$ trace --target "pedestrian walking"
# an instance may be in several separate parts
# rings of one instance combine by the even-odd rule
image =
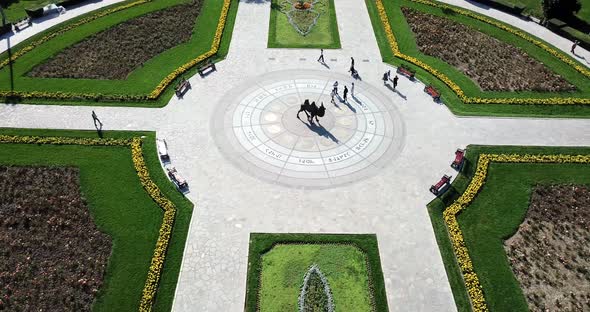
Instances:
[[[398,79],[399,79],[397,75],[396,75],[393,80],[393,87],[395,90],[398,83]]]
[[[347,102],[347,98],[348,90],[347,86],[344,86],[343,96],[344,102]]]
[[[320,56],[317,61],[321,63],[325,63],[324,58],[323,49],[321,49],[321,53]]]
[[[349,71],[350,72],[353,74],[355,73],[355,67],[354,69],[355,64],[354,59],[355,58],[351,57],[351,63]]]
[[[579,41],[577,40],[575,40],[571,48],[571,53],[575,54],[575,49],[579,43]]]
[[[387,85],[387,81],[389,80],[388,78],[388,74],[386,71],[383,75],[383,78],[382,79],[384,83],[384,85]]]
[[[388,70],[387,75],[388,80],[391,80],[391,72],[392,71]]]
[[[95,112],[93,110],[92,112],[92,116],[95,127],[96,128],[98,128],[97,123],[100,124],[100,128],[102,128],[103,124],[97,116]]]
[[[338,95],[338,81],[335,81],[333,85],[332,96],[337,95]]]
[[[351,96],[354,97],[354,86],[355,86],[354,82],[352,82],[351,87]]]

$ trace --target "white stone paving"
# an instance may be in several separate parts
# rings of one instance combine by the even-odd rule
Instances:
[[[174,98],[169,105],[161,109],[27,105],[7,105],[0,107],[0,127],[94,129],[90,113],[94,109],[105,125],[105,130],[156,130],[158,136],[167,140],[172,162],[188,181],[191,191],[188,196],[195,206],[173,308],[174,311],[242,311],[244,306],[248,241],[250,232],[377,233],[390,311],[456,311],[455,305],[425,206],[433,198],[427,188],[444,174],[456,174],[449,166],[456,148],[472,144],[494,144],[590,146],[590,119],[460,118],[455,116],[443,105],[436,104],[423,91],[424,84],[400,78],[397,94],[382,86],[381,74],[391,68],[382,62],[364,1],[354,0],[338,0],[336,6],[342,49],[324,51],[330,70],[317,63],[318,50],[266,49],[269,12],[269,2],[247,1],[240,3],[231,45],[227,59],[217,64],[217,71],[203,79],[198,76],[190,78],[193,87],[182,100]],[[215,113],[225,94],[246,81],[256,82],[258,76],[271,72],[292,69],[347,73],[350,56],[355,56],[357,68],[364,81],[386,94],[389,104],[395,107],[405,125],[405,143],[398,157],[374,176],[353,184],[320,190],[306,190],[269,183],[257,177],[257,172],[246,173],[227,160],[215,143],[211,122],[219,117]]]

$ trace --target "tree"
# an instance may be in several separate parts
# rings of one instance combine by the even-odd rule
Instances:
[[[553,17],[565,19],[572,16],[574,12],[578,12],[581,7],[579,0],[543,0],[543,8],[544,14],[546,19],[555,18]]]

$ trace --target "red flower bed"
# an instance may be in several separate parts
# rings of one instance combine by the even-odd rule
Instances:
[[[89,311],[97,293],[101,286],[112,245],[110,237],[98,230],[80,193],[78,168],[0,167],[0,310],[13,311]]]

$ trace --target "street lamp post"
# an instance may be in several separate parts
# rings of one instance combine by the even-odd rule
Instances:
[[[6,41],[7,39],[7,45],[8,61],[10,76],[10,87],[11,93],[14,89],[13,72],[12,57],[10,43],[10,36],[7,36]],[[6,24],[6,17],[2,7],[2,5],[0,5],[0,14],[2,17],[2,28],[4,28]]]

